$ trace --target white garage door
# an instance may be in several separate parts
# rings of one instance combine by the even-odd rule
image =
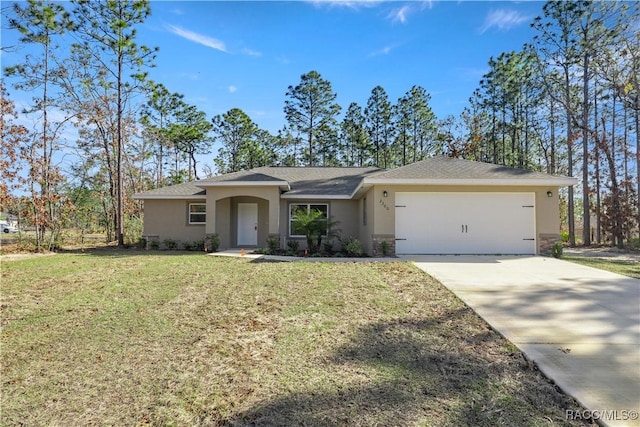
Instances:
[[[535,193],[396,193],[395,223],[396,237],[396,253],[402,254],[536,254],[535,229]]]

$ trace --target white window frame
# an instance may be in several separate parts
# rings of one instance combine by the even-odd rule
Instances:
[[[311,203],[302,202],[298,203],[289,203],[288,229],[289,237],[296,238],[304,238],[304,235],[292,234],[292,206],[301,206],[306,205],[307,209],[307,212],[309,212],[312,206],[326,206],[326,218],[328,219],[330,218],[329,209],[329,203]]]
[[[188,224],[193,225],[199,225],[206,224],[206,203],[189,203],[188,206]],[[192,215],[204,215],[204,219],[202,222],[196,221],[192,221]],[[204,206],[204,212],[192,212],[192,206]]]

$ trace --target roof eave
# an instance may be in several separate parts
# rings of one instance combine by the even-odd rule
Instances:
[[[352,199],[352,195],[331,195],[323,194],[325,195],[319,194],[297,194],[289,195],[285,193],[281,195],[281,199],[294,200],[348,200]]]
[[[277,186],[286,190],[290,190],[289,182],[285,181],[218,181],[214,182],[200,182],[193,184],[201,188],[218,187],[251,187],[258,186],[262,187],[269,186]]]
[[[410,179],[406,178],[402,179],[385,178],[365,178],[364,183],[372,185],[425,185],[454,186],[458,185],[471,186],[556,186],[561,187],[574,185],[578,183],[577,179],[573,178],[553,177],[541,179],[510,179],[506,178],[496,179]]]
[[[139,194],[135,194],[131,196],[135,200],[206,200],[206,195],[169,195],[155,194],[151,195]]]

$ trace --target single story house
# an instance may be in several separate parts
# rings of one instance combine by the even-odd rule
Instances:
[[[343,237],[351,236],[359,239],[370,256],[381,255],[382,241],[390,253],[407,254],[546,254],[553,244],[560,239],[559,188],[574,185],[575,179],[478,162],[445,157],[435,157],[390,170],[368,167],[263,167],[166,187],[135,194],[133,199],[144,200],[144,237],[161,242],[165,239],[186,242],[209,239],[214,234],[219,235],[220,249],[265,247],[268,238],[276,238],[282,248],[288,240],[299,239],[301,248],[305,243],[304,237],[296,234],[293,213],[300,209],[319,209],[333,220],[337,220]]]

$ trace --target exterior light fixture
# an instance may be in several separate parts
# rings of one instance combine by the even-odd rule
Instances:
[[[546,193],[548,197],[552,197],[553,195],[552,191],[547,191],[547,193]]]
[[[388,193],[385,189],[383,192],[383,195],[385,198],[388,197]]]

